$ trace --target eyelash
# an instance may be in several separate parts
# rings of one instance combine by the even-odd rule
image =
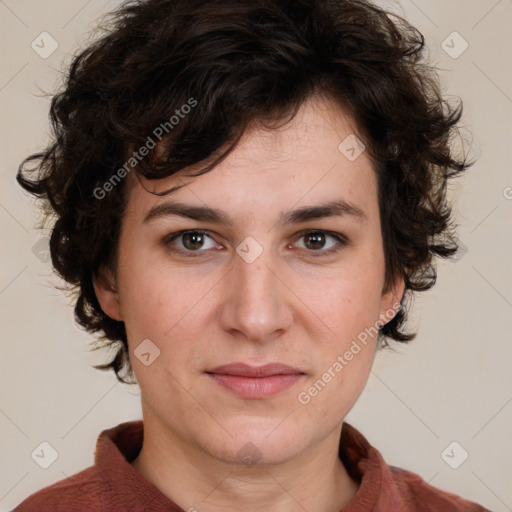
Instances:
[[[338,242],[336,246],[328,250],[324,251],[320,250],[316,251],[312,250],[306,250],[312,257],[323,257],[332,255],[338,252],[349,243],[347,238],[339,233],[323,230],[306,230],[299,233],[298,234],[297,240],[309,234],[322,234],[327,235],[333,238]],[[169,247],[174,240],[187,233],[193,233],[205,235],[212,239],[208,231],[198,230],[183,230],[172,234],[171,234],[164,238],[163,242],[165,246]],[[200,250],[194,251],[171,248],[169,248],[170,251],[182,254],[186,254],[187,257],[199,257],[206,250]]]

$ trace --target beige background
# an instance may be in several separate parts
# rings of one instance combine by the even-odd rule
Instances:
[[[431,60],[439,67],[446,92],[463,97],[465,104],[464,124],[473,134],[473,146],[478,162],[454,188],[461,239],[468,251],[458,262],[441,262],[436,289],[417,297],[412,324],[420,329],[416,340],[396,353],[381,353],[377,358],[367,388],[348,418],[383,454],[388,463],[414,471],[434,485],[480,503],[494,511],[512,510],[512,455],[511,316],[512,301],[510,224],[512,203],[511,146],[512,77],[510,69],[512,0],[404,0],[386,4],[402,13],[426,35]],[[103,361],[101,353],[88,353],[89,336],[75,327],[68,299],[52,285],[57,282],[43,251],[36,251],[42,235],[34,228],[38,217],[31,201],[15,183],[15,171],[23,157],[45,146],[49,100],[40,95],[40,90],[52,91],[58,83],[62,64],[70,61],[69,54],[84,42],[97,17],[120,2],[101,0],[0,0],[2,50],[0,78],[1,130],[0,223],[2,231],[2,262],[0,269],[1,339],[2,343],[0,421],[1,440],[0,511],[10,510],[30,493],[92,465],[96,438],[101,430],[140,417],[138,388],[119,385],[113,376],[93,369],[89,365]],[[45,440],[58,452],[58,459],[45,471],[32,460],[31,453]],[[455,440],[470,456],[458,469],[452,469],[440,455]],[[43,30],[58,42],[58,49],[44,60],[30,46]],[[441,47],[443,40],[458,53],[466,40],[470,47],[456,59],[449,56]],[[456,447],[452,460],[460,458],[461,448]]]

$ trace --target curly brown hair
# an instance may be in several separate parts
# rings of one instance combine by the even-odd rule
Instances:
[[[404,19],[363,0],[139,0],[125,2],[111,14],[104,34],[72,60],[62,90],[52,98],[50,113],[53,138],[45,151],[27,157],[20,166],[16,180],[26,191],[44,200],[45,210],[56,216],[50,241],[51,260],[56,271],[76,295],[75,319],[87,331],[100,334],[96,343],[117,349],[114,360],[95,368],[112,369],[122,383],[133,377],[124,323],[111,318],[103,312],[94,291],[93,278],[103,264],[115,271],[120,225],[126,203],[125,179],[107,189],[104,184],[127,173],[120,172],[158,126],[167,127],[158,149],[134,164],[136,174],[151,180],[167,177],[194,164],[211,162],[193,176],[210,171],[234,149],[251,122],[269,125],[293,119],[301,105],[312,95],[325,94],[336,99],[349,110],[359,128],[378,177],[380,207],[388,287],[397,275],[405,278],[404,302],[415,292],[430,289],[437,279],[433,256],[450,257],[457,251],[450,205],[446,197],[448,179],[463,172],[470,164],[465,156],[455,156],[452,142],[462,111],[462,101],[453,106],[443,97],[435,68],[424,61],[424,36]],[[403,306],[396,316],[380,329],[380,341],[390,338],[405,343],[416,336],[403,330],[408,309]],[[168,120],[193,99],[196,103],[192,112],[173,124]]]

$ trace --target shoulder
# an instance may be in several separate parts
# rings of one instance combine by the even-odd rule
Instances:
[[[440,510],[449,510],[452,512],[490,512],[489,510],[476,503],[466,500],[455,494],[450,493],[437,488],[427,483],[418,475],[409,471],[399,468],[393,466],[389,466],[395,487],[403,500],[408,506],[408,510],[415,510],[423,512],[436,512]]]
[[[94,511],[102,509],[100,486],[97,471],[95,465],[71,476],[57,482],[36,492],[28,497],[15,508],[12,512],[32,512],[44,510],[51,510],[54,512],[75,512],[86,510]]]

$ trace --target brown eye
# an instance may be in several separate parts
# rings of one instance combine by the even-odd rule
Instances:
[[[325,244],[325,238],[326,238],[324,233],[316,232],[312,232],[304,235],[305,243],[306,247],[313,250],[317,250],[322,249]]]
[[[198,249],[203,245],[204,241],[204,234],[199,232],[187,232],[182,235],[182,242],[184,247],[189,250],[193,250]]]
[[[218,249],[213,239],[207,232],[199,230],[187,230],[168,235],[163,241],[164,245],[173,252],[179,253],[186,256],[197,256],[206,255],[212,252],[208,249]],[[338,233],[321,230],[309,230],[299,234],[298,240],[304,240],[303,244],[300,248],[313,257],[328,256],[337,252],[350,243],[344,235]],[[211,244],[209,247],[208,242]]]
[[[170,235],[163,240],[164,244],[169,247],[174,246],[176,251],[184,253],[202,253],[209,249],[213,248],[215,244],[213,240],[206,232],[195,230],[191,230],[187,231],[183,231]],[[209,241],[210,242],[210,246],[204,244]]]
[[[299,247],[315,257],[331,255],[335,253],[348,244],[348,241],[346,237],[338,233],[334,233],[321,230],[315,231],[311,231],[302,232],[299,237],[299,240],[304,239],[303,247]],[[334,242],[329,243],[329,239],[333,240]]]

